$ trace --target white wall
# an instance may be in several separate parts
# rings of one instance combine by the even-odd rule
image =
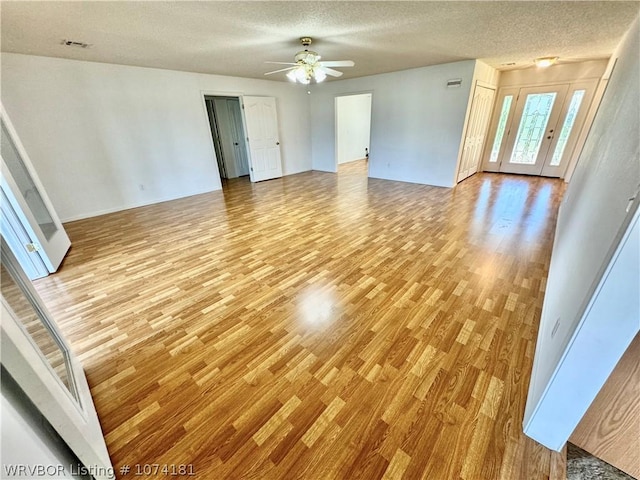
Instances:
[[[351,95],[336,98],[336,147],[338,164],[340,164],[364,158],[370,142],[371,110],[371,94],[362,94],[358,95]]]
[[[575,427],[639,328],[638,281],[640,270],[637,258],[638,240],[632,240],[630,257],[621,264],[622,273],[602,278],[622,237],[628,228],[635,209],[627,212],[628,199],[636,193],[640,179],[640,90],[640,49],[639,28],[637,19],[617,52],[618,60],[560,209],[541,320],[525,417],[525,432],[550,448],[560,448]],[[598,297],[599,306],[592,305],[597,288],[605,294],[604,298]],[[579,397],[572,396],[562,399],[572,391],[581,392]],[[609,337],[602,335],[603,331],[614,332]],[[572,358],[572,362],[561,362],[562,358]],[[560,326],[552,337],[557,320]]]
[[[454,185],[459,146],[461,141],[475,61],[466,61],[352,79],[324,83],[311,87],[312,169],[331,172],[336,171],[335,152],[335,97],[349,94],[372,93],[371,136],[369,166],[370,177],[450,187]],[[462,78],[462,86],[458,88],[446,88],[448,79]]]
[[[304,86],[280,82],[210,75],[13,54],[1,53],[2,101],[61,219],[67,221],[214,190],[221,188],[202,92],[216,94],[276,96],[279,117],[284,175],[310,170],[309,100]]]

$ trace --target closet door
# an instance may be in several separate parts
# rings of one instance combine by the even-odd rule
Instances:
[[[480,85],[476,85],[464,141],[463,152],[461,157],[457,180],[459,182],[476,173],[478,170],[493,104],[495,90]]]
[[[1,166],[2,176],[0,182],[2,190],[31,241],[25,244],[11,244],[11,250],[24,249],[28,252],[38,252],[49,272],[56,272],[70,246],[70,241],[42,186],[23,146],[3,107],[0,115],[1,143]],[[16,253],[16,257],[20,258],[20,254]]]

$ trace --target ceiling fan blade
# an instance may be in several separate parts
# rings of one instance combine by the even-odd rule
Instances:
[[[290,70],[297,68],[296,66],[292,66],[294,67],[289,67],[265,73],[263,74],[265,75],[269,75],[285,71]]]
[[[263,63],[273,64],[290,65],[297,65],[297,63],[289,62],[282,62],[270,61],[266,61]]]
[[[352,67],[356,64],[352,61],[348,60],[343,60],[345,61],[323,61],[319,62],[322,66],[329,67]]]
[[[323,71],[328,75],[335,77],[339,77],[343,75],[343,72],[332,69],[327,67],[323,65],[322,68]]]

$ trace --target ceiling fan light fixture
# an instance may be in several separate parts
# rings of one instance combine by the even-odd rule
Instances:
[[[310,82],[310,78],[311,76],[307,70],[304,65],[301,65],[294,70],[293,70],[295,73],[295,77],[297,82],[304,84],[309,84]]]
[[[559,57],[555,56],[553,57],[541,57],[534,59],[534,62],[536,66],[540,68],[544,68],[548,67],[552,65],[557,61]]]
[[[289,80],[295,83],[297,79],[296,74],[296,70],[290,70],[286,75]]]
[[[327,76],[325,72],[321,69],[315,69],[314,74],[314,78],[317,83],[319,83],[325,80]]]
[[[313,81],[317,83],[323,82],[328,76],[337,77],[342,76],[343,72],[330,67],[352,67],[356,64],[350,60],[326,61],[321,61],[321,57],[317,52],[311,51],[308,48],[312,40],[310,37],[303,37],[299,39],[306,50],[300,51],[295,55],[293,63],[285,62],[265,62],[283,65],[291,65],[290,67],[282,68],[263,74],[268,75],[287,71],[286,76],[291,82],[307,85]]]

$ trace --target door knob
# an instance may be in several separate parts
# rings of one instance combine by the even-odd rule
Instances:
[[[238,142],[234,142],[234,145],[237,146],[240,144]]]
[[[280,142],[276,142],[276,145],[280,145]]]

